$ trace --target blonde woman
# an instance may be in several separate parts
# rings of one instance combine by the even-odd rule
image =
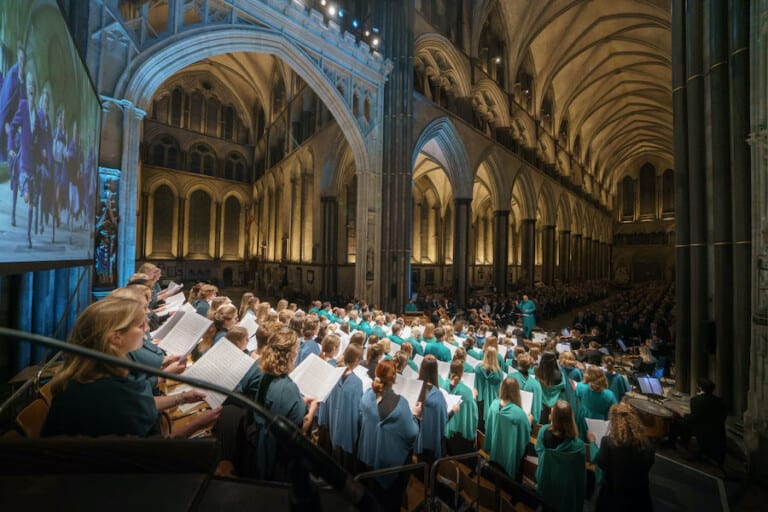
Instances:
[[[160,433],[158,412],[185,403],[193,403],[202,400],[205,395],[198,391],[190,391],[171,396],[153,396],[149,380],[130,378],[128,370],[77,355],[68,355],[63,367],[52,382],[53,399],[41,436],[70,435],[101,436],[108,435],[128,435],[145,437]],[[141,347],[147,329],[146,304],[142,301],[125,298],[107,298],[88,306],[78,318],[70,335],[69,342],[119,358],[125,358],[128,353]],[[221,412],[217,409],[200,414],[188,425],[173,433],[173,437],[185,437],[206,425],[213,423]]]
[[[504,378],[504,374],[499,365],[496,348],[492,346],[484,348],[483,361],[476,366],[475,373],[474,389],[477,400],[480,422],[479,429],[484,430],[485,421],[487,417],[488,407],[498,396],[499,387]]]

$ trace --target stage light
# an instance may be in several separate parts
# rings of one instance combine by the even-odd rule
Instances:
[[[368,30],[367,29],[364,33],[365,37],[369,37],[370,35],[370,31]]]
[[[378,39],[377,37],[372,40],[372,46],[377,48],[380,42],[379,37]]]
[[[343,18],[344,16],[344,11],[340,9],[339,8],[338,14],[340,18]]]
[[[377,27],[373,27],[372,29],[374,33],[379,33],[379,29]]]
[[[330,5],[327,10],[329,16],[335,16],[337,11],[336,7],[334,5]]]
[[[496,64],[500,64],[502,60],[501,57],[495,57],[494,61]]]
[[[360,23],[356,20],[354,20],[352,21],[352,25],[354,28],[358,28],[359,24]]]
[[[327,0],[321,0],[320,4],[322,5],[320,6],[325,6],[327,2],[325,1]]]

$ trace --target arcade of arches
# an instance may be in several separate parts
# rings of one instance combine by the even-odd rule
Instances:
[[[93,290],[123,283],[141,261],[153,261],[176,281],[210,280],[253,289],[263,295],[355,296],[397,312],[413,292],[450,289],[461,305],[473,289],[508,291],[520,285],[570,283],[596,279],[676,281],[678,386],[687,390],[703,374],[713,378],[735,414],[743,414],[751,447],[765,444],[768,359],[768,311],[766,152],[766,49],[768,0],[696,2],[677,0],[541,0],[534,2],[447,0],[337,1],[347,12],[342,19],[315,0],[185,1],[72,0],[64,3],[90,20],[73,27],[104,105],[100,171],[119,180],[119,222],[115,282],[91,282]]]

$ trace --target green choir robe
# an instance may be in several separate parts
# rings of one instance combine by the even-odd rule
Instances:
[[[484,402],[486,409],[484,409],[484,418],[487,422],[488,412],[487,406],[498,397],[499,388],[504,378],[504,374],[501,370],[495,371],[487,371],[482,364],[478,364],[475,369],[475,388],[477,391],[477,402]]]
[[[621,402],[624,395],[631,389],[627,380],[624,376],[618,373],[611,373],[606,371],[605,374],[609,385],[609,389],[613,392],[617,402]]]
[[[443,387],[449,394],[456,395],[461,397],[460,409],[448,422],[445,429],[445,437],[450,438],[455,434],[459,434],[465,439],[469,441],[474,441],[478,425],[478,409],[471,389],[460,381],[455,386],[451,386],[449,381]]]
[[[531,413],[535,422],[540,424],[541,420],[540,417],[542,409],[543,399],[543,393],[541,383],[532,375],[524,376],[520,371],[509,372],[509,376],[515,378],[518,382],[522,391],[530,392],[533,394],[532,407]],[[544,419],[545,422],[548,419]]]
[[[544,435],[550,425],[545,425],[540,429],[535,447],[538,457],[538,464],[536,473],[537,485],[537,491],[546,503],[555,510],[563,512],[579,512],[583,511],[586,484],[585,451],[584,443],[578,438],[566,440],[553,449],[547,449],[544,445]]]
[[[502,466],[511,478],[515,479],[525,453],[525,449],[530,439],[531,428],[528,419],[527,413],[515,404],[510,402],[502,407],[499,399],[497,398],[487,406],[486,426],[486,435],[483,449],[488,452],[491,460]]]

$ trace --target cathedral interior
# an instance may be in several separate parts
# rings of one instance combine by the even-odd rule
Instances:
[[[96,265],[2,275],[1,324],[62,338],[81,308],[126,281],[144,261],[158,265],[167,279],[187,283],[211,281],[223,288],[249,289],[265,297],[354,297],[399,313],[414,294],[449,293],[460,306],[477,293],[506,293],[530,286],[577,286],[584,282],[674,283],[678,389],[691,391],[700,376],[710,376],[744,429],[743,442],[752,460],[765,460],[767,447],[768,347],[768,193],[766,175],[768,168],[768,0],[687,2],[680,0],[86,0],[61,3],[102,105],[99,168],[102,206],[114,212],[110,250]],[[43,355],[37,348],[21,354],[5,344],[0,349],[0,364],[5,380]],[[12,64],[4,51],[0,69]]]

